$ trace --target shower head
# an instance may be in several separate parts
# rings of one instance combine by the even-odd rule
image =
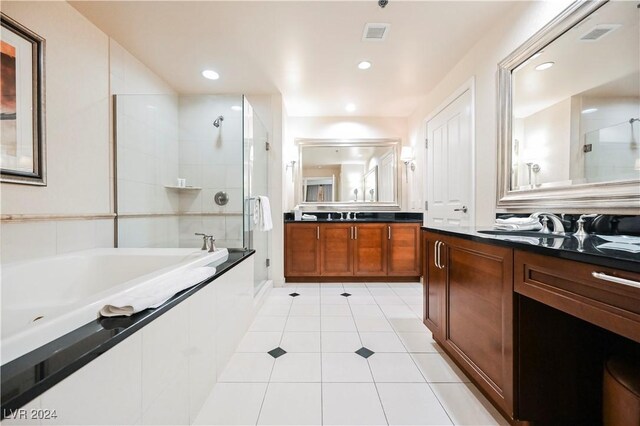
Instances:
[[[214,120],[213,125],[217,128],[219,128],[221,124],[222,121],[224,121],[224,117],[221,115]]]

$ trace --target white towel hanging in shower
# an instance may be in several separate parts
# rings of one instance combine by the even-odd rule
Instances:
[[[271,214],[270,203],[269,198],[265,196],[258,196],[255,201],[254,208],[254,224],[257,230],[262,231],[270,231],[273,227],[273,223]]]

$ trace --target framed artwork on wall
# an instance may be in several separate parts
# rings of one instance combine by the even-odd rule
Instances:
[[[5,14],[0,13],[1,28],[0,37],[0,60],[1,64],[0,81],[0,182],[46,186],[44,70],[45,40]]]

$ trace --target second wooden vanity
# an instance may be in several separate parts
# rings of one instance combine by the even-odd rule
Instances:
[[[337,281],[365,279],[391,281],[395,280],[410,281],[418,281],[421,273],[419,252],[420,246],[420,223],[403,223],[397,222],[367,223],[352,221],[334,222],[290,222],[285,224],[285,276],[288,281]]]
[[[548,242],[539,246],[480,235],[472,229],[460,231],[426,228],[423,233],[424,321],[434,338],[500,411],[514,423],[555,424],[598,424],[602,417],[602,368],[608,356],[615,353],[640,354],[640,289],[619,282],[640,282],[638,256],[628,253],[610,257],[581,247],[582,253],[572,248],[576,240],[564,239],[562,247],[552,248]]]

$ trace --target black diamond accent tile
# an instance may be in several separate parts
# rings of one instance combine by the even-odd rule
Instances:
[[[292,296],[290,297],[296,297],[301,295],[295,292],[288,295]]]
[[[276,348],[268,352],[268,354],[275,358],[277,358],[287,353],[286,351],[279,347]]]
[[[344,292],[346,293],[342,293],[341,296],[347,297],[352,296],[350,295],[352,294],[348,293]]]
[[[366,359],[367,358],[374,354],[374,352],[365,347],[363,347],[354,352]]]

